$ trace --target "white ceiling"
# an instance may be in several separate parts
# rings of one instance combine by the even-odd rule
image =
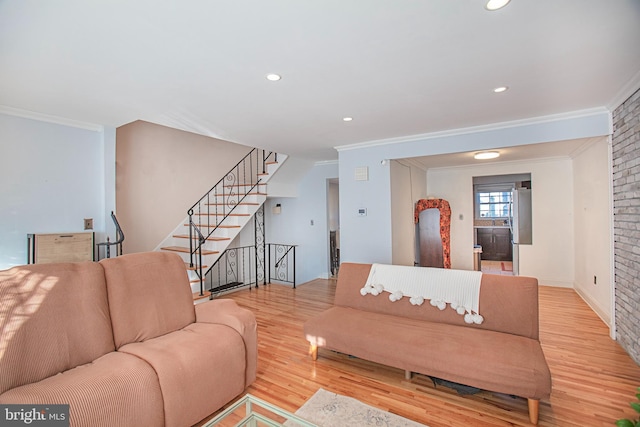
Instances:
[[[506,8],[492,13],[484,10],[484,0],[247,0],[0,0],[0,106],[115,127],[140,119],[248,145],[262,147],[313,160],[337,159],[336,146],[449,130],[609,106],[640,76],[640,0],[513,0]],[[283,75],[280,82],[267,82],[265,75],[273,72]],[[492,88],[505,84],[511,88],[503,94],[493,94]],[[342,122],[344,116],[354,117],[351,123]]]
[[[528,161],[552,159],[565,158],[572,158],[576,156],[592,144],[602,141],[605,137],[596,137],[592,138],[587,138],[534,144],[522,145],[515,147],[496,147],[495,151],[499,152],[499,158],[487,160],[476,160],[473,155],[478,152],[465,152],[426,156],[409,159],[416,165],[425,170],[436,168],[447,168],[474,165],[508,162]]]

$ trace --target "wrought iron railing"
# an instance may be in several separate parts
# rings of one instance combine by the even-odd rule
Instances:
[[[258,251],[264,249],[257,245],[232,248],[227,248],[207,272],[205,278],[205,287],[210,293],[210,298],[214,298],[219,293],[244,286],[258,287],[260,283],[264,284],[274,282],[292,283],[295,289],[296,284],[295,273],[295,245],[272,244],[270,242],[267,246],[267,260],[261,260]],[[265,276],[263,270],[266,266],[269,273]]]
[[[277,162],[277,153],[254,148],[241,160],[217,183],[188,210],[189,224],[190,260],[189,264],[200,280],[200,295],[204,295],[204,278],[207,272],[203,272],[203,246],[206,242],[245,198],[250,194],[259,194],[259,186],[261,182],[261,175],[266,173],[268,162]]]
[[[296,278],[295,274],[296,270],[295,257],[296,245],[268,243],[267,246],[267,260],[266,264],[268,269],[268,280],[270,284],[273,281],[288,283],[292,283],[294,288],[296,287]]]
[[[204,280],[206,289],[210,292],[212,297],[221,292],[244,286],[258,286],[259,277],[256,256],[256,246],[243,246],[245,247],[229,248],[215,261],[212,267],[208,270]]]

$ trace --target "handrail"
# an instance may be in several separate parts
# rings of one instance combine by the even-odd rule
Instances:
[[[237,163],[206,193],[187,211],[189,218],[189,264],[191,268],[197,267],[196,273],[200,280],[200,295],[204,295],[204,288],[203,281],[206,274],[202,270],[202,249],[205,242],[222,224],[243,200],[263,182],[259,175],[266,173],[268,160],[272,158],[277,162],[277,153],[265,151],[261,149],[254,148]],[[197,216],[198,222],[193,220]]]
[[[100,257],[99,250],[100,246],[105,246],[105,257],[110,259],[110,246],[114,245],[117,246],[116,251],[116,256],[122,256],[122,243],[125,238],[122,228],[120,226],[115,214],[114,215],[114,211],[111,211],[111,217],[114,223],[116,230],[116,240],[110,242],[109,236],[107,236],[107,241],[98,243],[96,245],[98,248],[98,258]]]
[[[289,245],[289,247],[283,255],[276,261],[275,266],[277,269],[283,260],[289,253],[292,249],[294,249],[296,245]],[[279,245],[286,246],[286,245],[279,244]]]
[[[271,278],[281,282],[292,283],[295,290],[296,286],[296,245],[268,243],[267,245],[268,253],[266,263],[268,267],[268,281],[271,282]],[[272,258],[271,251],[274,247],[274,256],[278,260],[274,263],[274,276],[272,276],[271,261]],[[278,252],[285,252],[278,258]],[[289,259],[290,251],[292,254],[292,260]]]

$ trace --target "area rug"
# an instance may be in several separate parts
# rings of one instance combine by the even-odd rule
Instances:
[[[320,388],[295,414],[321,427],[344,427],[349,426],[366,427],[370,426],[381,427],[427,427],[422,424],[417,423],[397,415],[367,405],[355,399],[330,392]],[[293,423],[284,424],[293,427]]]

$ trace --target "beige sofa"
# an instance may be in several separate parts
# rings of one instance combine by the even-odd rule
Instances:
[[[304,333],[311,346],[310,353],[315,361],[320,347],[406,370],[408,378],[414,372],[486,390],[528,398],[530,421],[537,425],[540,399],[548,399],[551,391],[551,376],[539,341],[538,326],[538,284],[535,278],[483,274],[480,284],[480,311],[485,320],[480,324],[468,324],[452,309],[441,310],[429,304],[411,305],[408,297],[392,303],[386,295],[363,295],[359,292],[366,282],[372,265],[343,263],[340,268],[334,306],[304,324]]]
[[[230,300],[215,300],[194,306],[184,264],[178,255],[167,253],[153,252],[127,255],[98,262],[47,264],[23,266],[0,272],[0,404],[69,404],[71,426],[190,426],[200,421],[239,395],[255,380],[257,361],[257,334],[254,314]]]

